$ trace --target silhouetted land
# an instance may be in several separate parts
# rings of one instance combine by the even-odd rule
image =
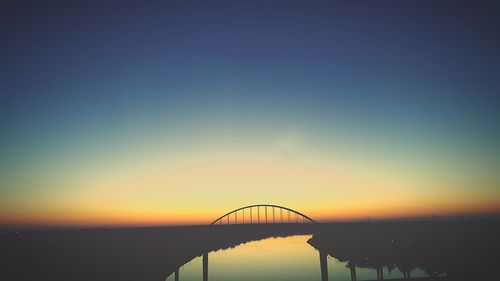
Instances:
[[[497,269],[500,264],[500,259],[498,255],[500,248],[500,221],[451,221],[449,222],[418,222],[396,223],[334,224],[326,226],[307,242],[315,248],[342,261],[347,261],[349,265],[375,269],[383,267],[397,268],[406,273],[416,268],[424,269],[430,276],[436,276],[443,272],[448,276],[447,280],[500,280],[500,275]]]
[[[207,252],[236,246],[242,243],[266,238],[299,234],[314,234],[309,242],[313,247],[340,260],[359,267],[378,268],[382,266],[408,271],[417,267],[424,269],[431,275],[444,272],[448,275],[447,280],[497,280],[496,268],[500,265],[500,220],[483,221],[387,222],[280,225],[251,225],[168,227],[121,229],[97,229],[14,233],[2,234],[0,240],[0,279],[5,280],[162,280],[190,260]]]

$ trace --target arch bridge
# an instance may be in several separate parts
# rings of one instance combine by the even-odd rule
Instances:
[[[233,210],[225,214],[213,221],[210,225],[225,224],[225,225],[234,224],[249,224],[288,223],[316,223],[316,221],[304,214],[300,212],[283,206],[267,204],[257,204],[243,207]]]

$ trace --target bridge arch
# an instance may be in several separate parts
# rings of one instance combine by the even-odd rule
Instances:
[[[318,223],[308,216],[300,212],[283,206],[268,204],[256,204],[242,207],[231,211],[221,216],[212,222],[210,225],[223,224],[253,224],[276,223]],[[261,220],[261,213],[260,208],[264,208],[263,218]],[[242,214],[238,222],[238,211]],[[268,208],[272,209],[268,217]],[[254,215],[252,211],[256,209],[257,213]],[[247,210],[247,216],[245,219],[245,210]],[[276,214],[276,210],[278,210],[279,214]],[[283,213],[285,213],[285,218],[283,214]],[[293,219],[292,216],[296,216]]]

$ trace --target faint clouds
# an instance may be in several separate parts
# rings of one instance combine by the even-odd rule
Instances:
[[[288,133],[277,137],[274,141],[274,146],[278,153],[283,156],[296,158],[297,157],[302,157],[305,152],[305,145],[304,138],[300,135],[296,133]]]

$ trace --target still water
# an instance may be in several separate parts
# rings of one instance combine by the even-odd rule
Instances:
[[[274,238],[269,238],[258,241],[248,242],[229,249],[210,252],[205,258],[207,258],[208,280],[216,280],[220,281],[231,280],[327,280],[321,275],[320,260],[320,253],[307,242],[313,235],[298,235],[293,236]],[[203,257],[199,256],[184,265],[179,269],[178,278],[183,281],[196,281],[203,280]],[[341,262],[334,257],[328,256],[326,260],[328,271],[328,280],[341,281],[351,280],[351,270],[346,262]],[[357,280],[377,280],[377,273],[375,269],[356,266],[356,274]],[[382,267],[384,279],[404,278],[403,272],[396,268],[392,268]],[[411,271],[411,277],[428,277],[427,273],[417,267]],[[175,272],[167,277],[166,281],[175,281]]]

